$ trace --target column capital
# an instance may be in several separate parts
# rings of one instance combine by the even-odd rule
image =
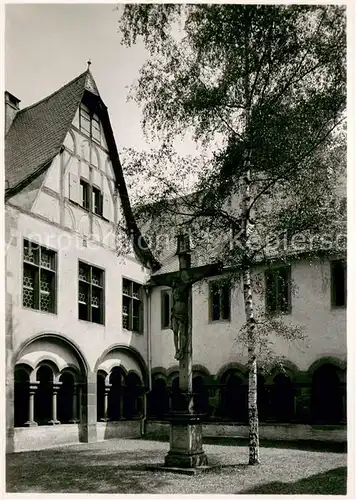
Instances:
[[[75,387],[80,388],[85,387],[86,383],[82,381],[75,381],[74,384]]]
[[[29,385],[29,391],[31,392],[35,392],[38,388],[40,384],[40,383],[36,381],[37,382],[30,382]]]

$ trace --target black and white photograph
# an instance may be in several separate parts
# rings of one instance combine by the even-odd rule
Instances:
[[[198,3],[9,3],[4,6],[4,380],[4,444],[6,493],[46,494],[279,495],[356,495],[350,465],[350,410],[347,386],[354,361],[348,352],[347,332],[348,174],[348,60],[351,4],[318,2]]]

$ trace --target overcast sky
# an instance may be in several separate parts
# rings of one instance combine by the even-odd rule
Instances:
[[[126,102],[128,87],[138,75],[138,71],[148,55],[141,43],[129,49],[121,46],[118,31],[119,12],[115,10],[115,4],[13,4],[6,6],[5,17],[5,85],[6,89],[21,100],[20,107],[23,108],[43,98],[86,70],[88,58],[92,61],[91,70],[102,98],[108,108],[118,148],[133,147],[137,149],[145,149],[150,147],[143,136],[140,123],[141,111],[134,102]],[[179,146],[180,152],[192,153],[194,148],[188,140],[184,147]]]

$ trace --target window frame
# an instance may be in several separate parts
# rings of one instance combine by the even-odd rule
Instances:
[[[91,211],[91,194],[92,192],[91,185],[85,178],[81,177],[80,180],[80,185],[81,193],[80,191],[81,199],[81,204],[80,202],[81,207],[88,211]],[[86,204],[84,204],[84,201],[86,197]],[[82,195],[86,192],[85,196]]]
[[[339,259],[332,259],[330,262],[330,297],[331,309],[347,309],[347,261],[343,258]],[[333,273],[333,269],[337,265],[342,264],[344,269],[344,305],[336,305],[336,293],[335,278]]]
[[[161,299],[161,330],[164,330],[171,329],[171,320],[172,298],[172,290],[171,288],[161,289],[160,301]],[[165,296],[168,296],[169,303],[168,322],[167,321],[165,307],[164,300]]]
[[[95,184],[91,185],[91,189],[92,213],[101,217],[103,217],[103,193],[101,189],[95,185],[93,185]],[[98,201],[99,199],[98,206],[98,211],[96,210],[96,206],[95,199],[96,193],[98,196]]]
[[[86,136],[101,146],[101,122],[97,114],[89,110],[82,102],[79,107],[79,130]],[[85,121],[89,123],[89,130],[83,126]],[[94,135],[93,132],[94,129],[99,132],[98,136]],[[97,128],[93,126],[93,123],[97,124]]]
[[[22,262],[21,285],[21,304],[24,309],[41,312],[44,313],[57,315],[57,293],[58,271],[57,267],[58,265],[58,253],[56,249],[41,245],[39,243],[32,241],[27,238],[22,238]],[[41,309],[41,293],[45,292],[41,288],[41,271],[52,274],[51,286],[52,292],[52,310],[47,310]],[[24,288],[30,289],[32,287],[24,286],[25,267],[32,268],[34,272],[33,298],[34,304],[38,307],[33,307],[24,305]],[[31,246],[35,247],[38,252],[38,262],[31,262],[25,259],[25,243],[27,242],[31,248]],[[49,268],[41,265],[41,253],[43,250],[52,254],[53,262],[53,268]]]
[[[143,289],[143,285],[125,276],[122,276],[122,326],[123,330],[129,331],[134,333],[143,334],[144,332],[144,328]],[[123,309],[125,297],[129,302],[129,313],[124,313]],[[138,303],[138,316],[134,316],[133,313],[134,303]],[[129,285],[129,294],[124,292],[124,281],[127,281]],[[133,292],[133,287],[135,284],[138,288],[138,297],[134,297]],[[134,329],[133,321],[134,317],[138,319],[138,329]],[[124,327],[123,317],[128,316],[128,327]]]
[[[99,325],[105,325],[105,292],[106,276],[105,269],[79,259],[78,264],[77,280],[78,286],[77,300],[78,308],[78,320],[93,323]],[[81,301],[79,301],[80,285],[81,283],[88,287],[87,318],[80,317],[80,313],[79,309]],[[98,290],[101,295],[101,301],[98,308],[99,309],[100,321],[93,320],[93,311],[92,313],[93,306],[92,302],[93,292],[93,286],[94,290]],[[87,267],[89,272],[89,281],[85,280],[79,278],[80,265]],[[100,285],[93,283],[93,270],[100,272],[101,281]]]
[[[231,322],[231,297],[232,289],[231,285],[227,283],[223,283],[219,284],[219,282],[213,280],[209,282],[209,302],[208,300],[209,308],[209,323],[226,322]],[[214,319],[213,309],[214,305],[213,298],[214,287],[218,287],[219,301],[219,319]],[[223,317],[224,306],[223,305],[223,290],[226,286],[228,289],[228,309],[229,313],[227,318]]]
[[[291,265],[290,264],[286,265],[282,265],[269,268],[265,270],[265,310],[267,314],[272,315],[290,315],[292,312],[292,302],[291,279]],[[280,289],[280,270],[287,270],[287,305],[285,310],[281,309],[282,297]],[[276,307],[273,311],[269,302],[269,295],[271,292],[268,285],[268,279],[273,276],[273,279],[275,287],[275,295],[274,299],[276,304]]]
[[[101,144],[101,125],[99,117],[94,113],[93,114],[91,117],[91,136],[92,140],[99,144]],[[95,137],[94,133],[93,132],[94,129],[98,131],[98,137]],[[97,126],[95,129],[94,124],[97,124]]]
[[[84,177],[80,177],[80,206],[85,210],[89,212],[102,218],[104,218],[103,212],[104,202],[104,195],[102,190],[96,185],[91,183]],[[98,205],[99,209],[97,210],[94,208],[96,207],[95,198],[94,198],[97,194],[99,201]],[[84,204],[84,198],[85,198],[82,194],[82,188],[84,193],[86,193],[87,204]]]

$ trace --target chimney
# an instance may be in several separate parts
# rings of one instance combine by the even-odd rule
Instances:
[[[19,106],[20,100],[13,95],[7,91],[5,91],[5,135],[6,135],[14,119],[16,114],[19,110]]]

